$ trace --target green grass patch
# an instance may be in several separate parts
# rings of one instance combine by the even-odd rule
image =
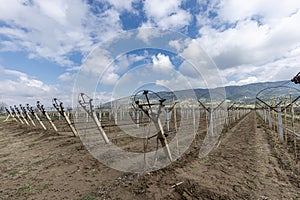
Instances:
[[[271,156],[277,158],[277,156],[278,156],[276,152],[272,151],[270,154]]]
[[[9,171],[9,175],[11,176],[15,176],[18,172],[18,170],[16,169],[11,169],[13,170]]]
[[[255,190],[257,188],[255,186],[249,183],[248,182],[247,187],[251,190]]]
[[[247,179],[247,187],[251,190],[255,190],[256,188],[254,181],[255,180],[249,179]]]
[[[53,184],[51,183],[46,183],[44,184],[39,187],[38,186],[38,190],[45,190],[50,188]]]
[[[0,162],[3,164],[7,163],[11,160],[8,159],[6,159]]]
[[[265,178],[268,179],[272,178],[273,177],[272,174],[267,173],[266,175],[265,173]]]
[[[10,144],[13,143],[9,140],[4,140],[0,142],[0,145],[2,145],[2,148],[6,147]]]
[[[86,196],[77,198],[77,200],[99,200],[99,198],[92,195],[90,195]]]
[[[24,177],[26,176],[30,173],[27,171],[24,172],[20,175]]]
[[[257,153],[257,149],[254,147],[252,148],[250,149],[252,150],[250,150],[252,154],[256,154]]]
[[[34,193],[34,189],[33,189],[32,185],[25,185],[27,186],[23,186],[17,189],[17,194],[20,195],[26,195]]]
[[[9,156],[10,154],[11,153],[6,153],[4,154],[0,154],[0,158],[4,158]]]
[[[30,166],[36,166],[41,164],[46,160],[44,159],[40,160],[38,160],[31,163],[30,162]]]

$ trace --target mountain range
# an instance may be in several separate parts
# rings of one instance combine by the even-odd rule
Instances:
[[[185,99],[192,95],[201,101],[205,101],[211,99],[218,101],[221,101],[225,99],[229,102],[235,102],[248,105],[256,103],[256,96],[266,101],[271,100],[275,97],[287,97],[291,94],[295,98],[300,95],[300,87],[290,81],[286,80],[287,81],[265,82],[254,83],[243,85],[237,86],[226,86],[223,88],[219,88],[207,89],[197,88],[193,90],[182,90],[173,92],[171,91],[163,91],[155,93],[148,92],[148,97],[151,102],[159,100],[158,96],[159,97],[166,100],[164,103],[168,104],[179,98]],[[138,93],[134,98],[134,96],[122,98],[117,100],[119,105],[124,103],[125,105],[129,102],[128,100],[134,101],[138,100],[142,102],[146,101],[145,97],[142,93]],[[114,105],[115,101],[102,104],[103,107],[108,108]],[[212,94],[214,97],[210,98]],[[223,94],[225,89],[225,95]]]

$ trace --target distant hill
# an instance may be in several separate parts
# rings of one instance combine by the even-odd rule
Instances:
[[[277,97],[283,95],[293,94],[298,93],[296,89],[292,89],[295,88],[299,88],[300,90],[300,87],[288,81],[278,81],[276,82],[266,82],[254,83],[245,85],[237,86],[226,86],[225,89],[226,95],[226,99],[232,101],[241,101],[248,104],[251,103],[255,103],[256,95],[261,91],[264,89],[269,88],[273,88],[265,90],[261,93],[261,97],[268,98]],[[195,92],[198,98],[209,98],[209,91],[208,89],[195,89]],[[217,91],[221,88],[216,88],[214,89],[209,90],[213,92]],[[170,99],[170,94],[167,95]],[[282,86],[289,86],[287,87],[280,87]],[[292,88],[287,88],[290,87]]]
[[[254,104],[256,100],[256,95],[264,89],[269,88],[273,89],[264,90],[261,94],[261,98],[271,99],[272,97],[276,97],[291,94],[296,95],[300,95],[300,92],[296,91],[298,90],[300,91],[300,87],[291,82],[287,81],[279,81],[275,82],[266,82],[254,83],[245,85],[237,86],[225,86],[226,95],[226,99],[230,101],[234,102],[238,101],[247,104]],[[195,91],[190,90],[186,90],[176,91],[176,95],[172,92],[158,92],[158,95],[163,98],[170,102],[177,98],[179,96],[189,96],[193,92],[199,100],[201,98],[210,99],[209,92],[212,92],[220,90],[220,88],[210,89],[211,90],[198,88],[193,90]],[[124,102],[128,102],[128,96],[127,98],[123,98],[117,101],[124,100]],[[105,104],[104,103],[104,107],[111,107],[109,102]],[[287,87],[279,87],[281,86],[289,86]],[[151,99],[151,95],[148,97]],[[293,88],[298,88],[294,90]],[[222,99],[225,97],[221,97]]]
[[[239,86],[229,86],[225,87],[225,88],[227,99],[234,101],[239,101],[237,100],[246,101],[246,103],[256,102],[255,101],[255,100],[257,93],[264,89],[272,87],[276,87],[276,88],[265,90],[260,95],[266,97],[264,98],[276,97],[282,95],[288,95],[289,93],[294,94],[298,91],[294,89],[290,89],[286,87],[278,87],[281,86],[287,86],[295,88],[298,88],[298,86],[294,84],[287,81],[278,81],[276,82],[268,82],[256,83]]]
[[[276,82],[265,82],[255,83],[238,86],[227,86],[225,87],[226,95],[226,99],[233,101],[241,101],[248,104],[251,103],[255,103],[256,96],[260,91],[264,90],[265,91],[261,92],[259,97],[269,99],[273,97],[277,97],[279,96],[291,94],[296,95],[296,94],[300,95],[300,93],[296,90],[298,89],[299,91],[300,87],[289,81],[278,81]]]

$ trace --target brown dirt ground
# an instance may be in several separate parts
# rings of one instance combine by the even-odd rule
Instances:
[[[203,159],[197,159],[198,147],[192,147],[182,158],[166,168],[150,173],[137,175],[120,172],[109,168],[101,164],[86,151],[78,138],[71,137],[71,134],[58,135],[52,132],[48,132],[19,125],[15,122],[0,122],[0,199],[129,199],[269,199],[300,199],[300,163],[296,161],[294,156],[285,145],[274,140],[274,133],[264,127],[253,111],[231,129],[223,135],[218,146],[210,155]]]

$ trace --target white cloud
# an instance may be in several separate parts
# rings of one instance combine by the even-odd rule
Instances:
[[[148,22],[142,24],[138,29],[137,37],[143,41],[148,44],[150,39],[154,37],[160,36],[158,35],[161,34],[161,31],[158,30],[153,28],[155,26],[153,25],[148,21]]]
[[[158,85],[163,86],[170,89],[171,91],[186,90],[196,88],[206,88],[206,85],[204,81],[202,80],[196,79],[189,77],[183,75],[179,73],[173,73],[172,76],[168,77],[165,77],[165,79],[157,79],[155,83]]]
[[[218,12],[220,17],[224,20],[228,20],[229,22],[233,22],[246,19],[255,16],[261,17],[264,23],[272,24],[284,17],[286,17],[290,15],[298,10],[300,5],[300,2],[296,0],[288,0],[284,1],[278,0],[254,0],[250,1],[228,0],[222,0],[221,3],[220,9]]]
[[[153,68],[154,71],[164,73],[171,73],[174,68],[174,67],[170,60],[169,56],[160,53],[155,56],[152,56]]]
[[[257,82],[258,81],[257,77],[253,76],[251,76],[245,79],[240,80],[237,82],[234,81],[229,83],[229,85],[243,85]]]
[[[74,51],[79,51],[85,55],[92,49],[94,44],[102,41],[114,35],[121,30],[119,15],[120,13],[113,9],[109,9],[97,14],[90,11],[91,7],[83,1],[79,0],[65,0],[43,1],[32,1],[26,5],[22,1],[16,0],[11,0],[0,5],[0,20],[10,25],[0,28],[0,34],[10,39],[0,42],[1,51],[24,50],[28,52],[30,58],[41,57],[54,61],[62,65],[69,66],[73,64],[68,55]],[[13,45],[6,41],[13,41]]]
[[[66,24],[67,20],[67,10],[69,6],[67,2],[68,1],[53,0],[51,1],[36,1],[36,2],[40,9],[40,11],[50,18],[51,18],[56,21],[60,24]]]
[[[200,13],[197,17],[200,29],[198,38],[184,41],[172,41],[168,44],[177,50],[181,56],[200,68],[199,72],[186,62],[182,63],[178,70],[183,76],[188,77],[191,84],[196,87],[208,85],[209,87],[218,86],[222,83],[216,75],[218,71],[211,62],[207,62],[206,52],[213,58],[225,79],[225,84],[237,84],[250,83],[256,81],[267,81],[287,79],[296,73],[300,55],[300,29],[298,25],[300,21],[300,1],[294,0],[256,0],[250,1],[228,0],[208,0],[207,10]],[[57,78],[66,83],[74,78],[73,72],[79,69],[70,58],[73,52],[79,52],[84,55],[88,54],[97,43],[109,40],[117,34],[123,32],[120,20],[120,15],[125,12],[137,13],[133,5],[137,0],[122,1],[114,0],[95,1],[91,4],[81,0],[25,1],[11,0],[0,4],[0,21],[4,24],[0,28],[0,51],[26,51],[30,59],[42,57],[69,67],[66,71]],[[137,37],[147,43],[153,37],[159,36],[160,32],[153,29],[145,29],[145,27],[157,27],[165,29],[181,30],[191,24],[192,14],[187,10],[182,9],[181,4],[186,0],[144,0],[142,10],[146,16],[139,28]],[[89,73],[103,76],[103,83],[110,86],[120,79],[122,73],[126,72],[131,64],[147,57],[145,56],[122,56],[117,64],[112,62],[115,58],[103,49],[85,63],[88,67],[84,69]],[[19,72],[2,69],[4,77],[1,81],[1,91],[6,91],[12,95],[14,91],[25,96],[41,95],[47,93],[59,94],[55,86],[46,84],[40,80]],[[169,73],[174,69],[169,57],[161,54],[152,57],[152,70]],[[157,83],[166,85],[179,84],[182,78],[173,74],[171,78],[160,77]],[[199,5],[204,1],[198,1]],[[204,49],[199,48],[200,44]],[[198,79],[203,76],[203,80]]]
[[[193,86],[198,87],[207,87],[211,88],[216,87],[223,86],[223,80],[219,71],[211,59],[206,53],[200,45],[199,41],[196,39],[186,39],[182,45],[182,49],[179,54],[185,61],[179,67],[179,71],[184,75],[190,77],[193,81]],[[198,84],[196,83],[198,79]]]
[[[92,51],[81,66],[84,71],[98,74],[102,74],[106,68],[107,68],[112,64],[113,60],[112,56],[111,58],[110,52],[101,48],[97,47]]]
[[[149,20],[159,27],[165,29],[171,28],[174,29],[181,28],[188,25],[190,22],[191,18],[191,14],[188,12],[180,8],[181,2],[181,0],[163,0],[165,1],[157,0],[146,0],[144,4],[144,9],[147,16]]]
[[[73,81],[75,77],[74,74],[69,73],[71,72],[67,72],[62,74],[58,77],[59,79],[60,80],[64,82],[66,82]]]
[[[118,10],[122,11],[126,10],[129,11],[133,11],[132,4],[133,3],[138,1],[136,0],[125,0],[127,1],[121,0],[107,0],[107,3],[111,4],[115,8]]]
[[[199,15],[198,20],[202,26],[199,31],[200,36],[197,40],[216,63],[219,68],[221,69],[227,84],[239,84],[250,83],[258,81],[272,81],[288,79],[295,73],[295,66],[294,61],[297,60],[300,54],[299,48],[300,44],[300,29],[297,25],[300,21],[300,2],[293,0],[284,1],[258,0],[244,2],[236,0],[222,0],[212,3],[208,6],[210,11],[218,15],[213,19],[202,13]]]
[[[123,55],[118,56],[114,62],[115,67],[117,72],[121,74],[125,73],[133,64],[139,61],[141,61],[147,58],[147,55],[128,54],[123,54]],[[147,54],[147,52],[144,52],[144,54]]]
[[[80,76],[87,76],[85,77],[88,81],[88,79],[96,79],[100,78],[100,83],[98,84],[110,85],[114,85],[114,83],[118,80],[119,76],[117,71],[117,67],[114,64],[114,58],[111,57],[110,52],[99,47],[93,50],[82,65],[80,70],[81,70],[82,75]]]
[[[24,104],[26,103],[35,104],[36,101],[41,99],[50,103],[51,99],[55,96],[60,96],[62,94],[68,95],[63,90],[61,94],[59,90],[55,86],[46,84],[42,81],[35,78],[31,77],[24,73],[14,70],[9,70],[2,67],[0,69],[1,78],[0,83],[0,96],[5,97],[4,101],[8,104],[12,105],[13,104],[20,104],[20,103]]]
[[[251,65],[253,64],[245,65],[241,65],[237,67],[225,69],[220,72],[227,78],[227,85],[239,85],[256,82],[276,81],[281,80],[290,80],[293,76],[299,72],[298,66],[300,61],[300,53],[298,56],[280,59],[273,62],[266,63],[262,65]]]
[[[107,68],[109,69],[105,71],[102,77],[101,82],[102,84],[107,85],[114,85],[118,80],[120,76],[114,71],[116,69],[112,68]]]

